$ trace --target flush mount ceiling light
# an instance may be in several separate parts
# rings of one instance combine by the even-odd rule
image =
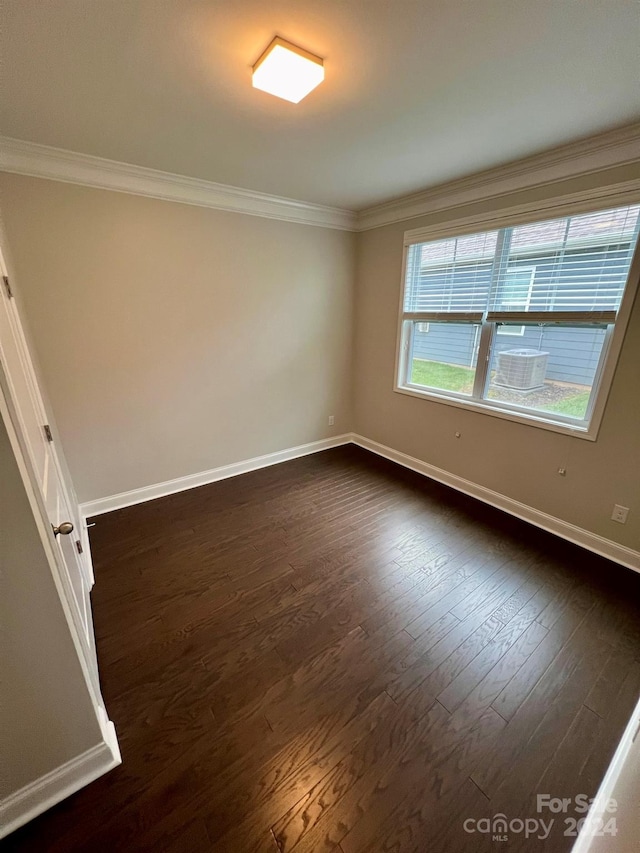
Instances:
[[[322,59],[276,36],[253,67],[253,87],[294,103],[298,103],[324,80],[324,68]]]

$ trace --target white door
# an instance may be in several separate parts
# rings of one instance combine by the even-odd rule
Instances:
[[[2,276],[0,302],[0,377],[10,416],[22,447],[22,452],[28,459],[38,503],[49,522],[50,536],[57,564],[61,570],[63,588],[81,641],[87,663],[97,688],[97,666],[89,594],[94,578],[88,553],[87,542],[75,502],[70,499],[55,446],[51,436],[44,404],[14,298],[12,294],[3,258],[0,253],[0,272]]]

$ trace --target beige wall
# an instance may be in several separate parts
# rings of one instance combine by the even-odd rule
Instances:
[[[637,366],[640,362],[640,299],[636,304],[597,442],[592,442],[393,392],[393,384],[403,231],[499,207],[496,202],[460,208],[355,235],[11,175],[1,174],[0,202],[19,287],[79,498],[87,501],[356,429],[358,433],[635,550],[640,547],[640,401]],[[558,194],[638,177],[628,167],[555,186]],[[614,502],[632,508],[624,527],[609,520]],[[528,202],[549,194],[549,189],[512,195],[509,204]],[[565,479],[556,474],[559,466],[568,468]],[[326,424],[330,413],[337,419],[333,429]],[[355,320],[352,310],[355,268]]]
[[[19,289],[79,501],[87,501],[343,433],[351,429],[351,353],[354,234],[212,210],[20,176],[0,174],[0,206]],[[328,427],[328,415],[335,415],[335,426]]]
[[[599,535],[638,550],[640,542],[640,298],[636,302],[598,439],[592,442],[393,392],[396,340],[404,231],[500,207],[495,201],[375,229],[359,235],[357,257],[354,426],[356,432]],[[618,169],[555,187],[558,194],[639,176],[640,170]],[[609,520],[614,502],[632,508],[625,526]],[[529,202],[544,195],[540,190],[534,193],[512,195],[509,204]],[[567,467],[567,477],[556,474],[559,466]],[[462,439],[455,439],[454,432],[461,431]]]
[[[101,742],[102,736],[35,522],[2,419],[0,417],[0,693],[0,800]]]

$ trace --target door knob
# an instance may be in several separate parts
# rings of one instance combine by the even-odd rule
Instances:
[[[57,527],[52,524],[54,536],[58,536],[59,534],[68,535],[73,532],[74,528],[73,524],[70,522],[63,522]]]

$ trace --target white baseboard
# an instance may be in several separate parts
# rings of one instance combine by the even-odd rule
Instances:
[[[351,443],[351,433],[305,444],[194,474],[87,502],[80,504],[81,515],[86,518],[110,512],[119,509],[211,483],[262,468],[338,446]]]
[[[494,491],[362,436],[353,433],[352,442],[363,448],[493,506],[582,547],[636,571],[640,572],[640,552],[634,550],[555,517]]]
[[[4,837],[51,807],[101,776],[121,763],[114,729],[108,740],[95,746],[12,794],[0,802],[0,838]]]
[[[351,433],[294,447],[191,475],[80,504],[81,514],[86,518],[200,486],[338,446],[352,443],[493,506],[633,570],[640,572],[640,552],[600,536],[494,491],[360,435]]]
[[[116,730],[114,724],[109,718],[103,705],[98,705],[96,709],[103,740],[106,745],[111,752],[116,764],[121,764],[121,757]]]

